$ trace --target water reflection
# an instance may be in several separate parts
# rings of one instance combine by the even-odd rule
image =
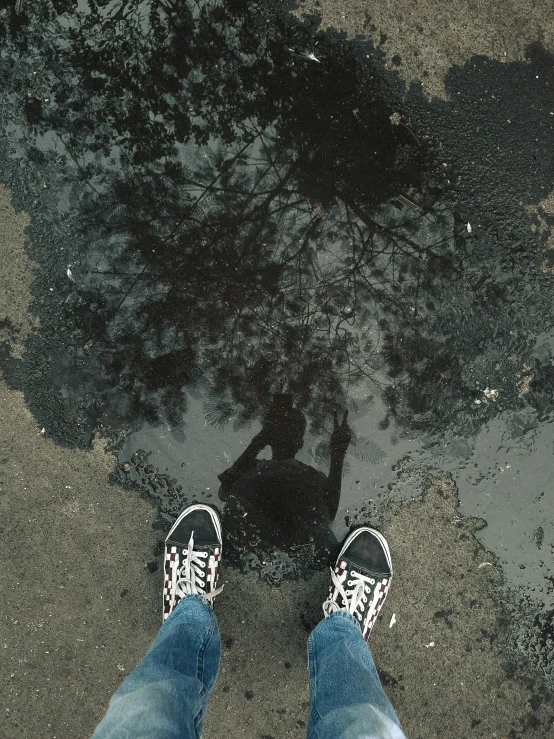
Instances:
[[[218,496],[225,502],[224,523],[228,536],[228,543],[237,552],[243,551],[245,539],[255,551],[280,551],[293,555],[300,550],[303,557],[317,563],[321,558],[330,559],[336,554],[337,541],[330,528],[339,507],[344,458],[352,436],[345,411],[341,423],[335,414],[333,432],[329,440],[330,456],[329,471],[327,475],[295,458],[303,445],[306,422],[304,414],[293,406],[291,395],[274,395],[273,403],[263,421],[262,428],[231,467],[219,475],[221,486]],[[258,460],[258,456],[268,445],[271,449],[271,459]]]
[[[28,16],[25,29],[12,17],[12,40],[24,40],[44,67],[32,93],[28,89],[23,107],[28,123],[44,135],[35,137],[36,158],[72,166],[78,177],[63,188],[79,211],[71,213],[79,235],[69,254],[73,282],[66,284],[65,314],[79,334],[87,414],[113,427],[164,421],[178,427],[186,409],[186,388],[202,383],[214,399],[213,412],[219,421],[260,417],[275,391],[290,392],[317,430],[331,413],[345,404],[348,391],[361,380],[383,379],[383,350],[393,357],[393,327],[411,327],[416,332],[440,281],[456,268],[452,253],[452,218],[444,209],[428,210],[433,201],[432,189],[421,190],[424,150],[398,114],[392,123],[387,88],[366,45],[347,43],[339,34],[317,32],[314,18],[301,22],[288,15],[241,2],[165,3],[155,0],[138,6],[89,2],[80,9],[56,2]]]
[[[261,3],[150,0],[143,3],[47,0],[3,17],[1,59],[5,158],[19,165],[33,215],[32,256],[42,264],[34,294],[42,332],[30,340],[23,368],[4,356],[3,370],[13,386],[22,387],[38,420],[58,442],[86,445],[101,424],[111,433],[165,425],[171,437],[194,436],[202,445],[202,426],[192,429],[190,394],[201,392],[206,410],[199,422],[242,431],[263,418],[275,394],[291,396],[313,439],[324,445],[334,413],[371,397],[385,399],[372,423],[396,440],[406,430],[470,435],[500,412],[534,404],[543,417],[551,412],[552,382],[551,351],[529,363],[535,336],[552,320],[551,282],[530,272],[542,245],[530,235],[531,217],[519,202],[522,188],[535,199],[549,190],[537,173],[536,140],[553,141],[551,111],[534,104],[547,58],[509,65],[478,59],[448,77],[454,102],[426,103],[412,90],[410,103],[436,112],[454,150],[462,119],[468,149],[474,144],[492,172],[483,208],[494,214],[494,194],[513,193],[504,212],[517,212],[520,221],[498,224],[490,215],[457,213],[456,198],[465,193],[451,167],[411,127],[380,69],[379,52],[369,42],[351,41],[333,31],[319,32],[316,18],[300,20]],[[487,137],[473,134],[495,122],[501,139],[507,118],[521,121],[510,129],[512,150],[527,140],[525,178],[506,170]],[[312,488],[318,530],[328,531],[339,492],[325,510],[322,471],[304,471]],[[364,428],[354,436],[350,451],[370,463],[384,455]],[[237,463],[223,481],[222,496],[237,507]],[[508,76],[516,72],[527,83],[512,91]],[[468,168],[473,190],[485,175]],[[505,95],[489,94],[488,87],[503,84]],[[347,492],[360,505],[369,493]],[[313,455],[331,465],[332,454]],[[477,84],[482,104],[473,103]],[[519,115],[508,111],[515,98]]]

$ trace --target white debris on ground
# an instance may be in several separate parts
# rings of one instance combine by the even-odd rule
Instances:
[[[393,613],[389,624],[389,628],[392,628],[396,622],[396,617],[395,613]]]
[[[499,391],[488,387],[483,390],[483,394],[486,400],[494,401],[495,403],[499,396]],[[475,405],[481,405],[483,401],[478,398],[473,401]]]

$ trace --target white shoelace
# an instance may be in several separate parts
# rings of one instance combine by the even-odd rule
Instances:
[[[187,549],[182,550],[184,560],[180,568],[175,567],[176,571],[172,580],[171,597],[171,603],[173,608],[177,597],[182,598],[188,595],[201,595],[211,602],[214,597],[222,591],[223,586],[206,593],[206,588],[207,584],[206,579],[208,574],[205,570],[207,564],[208,552],[194,551],[194,532],[192,532]]]
[[[353,570],[345,573],[347,578],[349,574],[352,578],[345,583],[350,588],[346,590],[343,584],[334,570],[331,567],[331,573],[332,581],[335,586],[338,593],[342,598],[345,605],[341,607],[332,599],[327,599],[323,605],[323,610],[326,617],[337,611],[344,610],[354,616],[361,622],[362,620],[362,610],[367,602],[370,590],[369,585],[374,586],[376,581],[375,578],[363,575]],[[373,597],[366,616],[366,623],[373,612],[379,597],[379,591],[377,587],[373,592]]]

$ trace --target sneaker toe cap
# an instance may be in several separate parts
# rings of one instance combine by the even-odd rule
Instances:
[[[381,543],[378,538],[369,532],[363,531],[353,540],[344,553],[344,557],[348,559],[353,564],[376,575],[381,575],[387,577],[392,576],[392,569],[390,561]]]

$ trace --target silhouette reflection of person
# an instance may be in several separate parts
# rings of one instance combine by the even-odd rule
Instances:
[[[218,477],[221,482],[220,497],[226,504],[224,515],[227,531],[241,539],[233,543],[248,550],[257,545],[263,550],[276,549],[292,554],[300,547],[313,546],[315,559],[327,558],[335,553],[338,543],[330,528],[339,508],[343,462],[352,436],[345,411],[341,423],[335,413],[333,432],[330,441],[330,466],[328,475],[294,458],[303,445],[306,422],[303,412],[293,406],[291,395],[274,395],[273,403],[263,421],[262,429],[232,466]],[[258,454],[269,445],[272,449],[272,460],[258,460]]]

